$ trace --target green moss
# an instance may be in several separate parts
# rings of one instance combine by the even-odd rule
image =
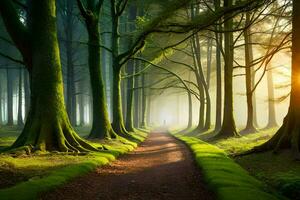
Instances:
[[[95,152],[84,155],[73,155],[62,153],[50,153],[36,154],[29,156],[23,156],[15,157],[5,154],[0,154],[0,171],[9,171],[22,176],[26,177],[29,181],[22,182],[8,188],[0,189],[0,199],[13,200],[30,200],[37,199],[39,194],[55,188],[63,184],[77,176],[82,175],[93,170],[97,167],[104,165],[116,159],[117,156],[133,150],[137,147],[137,143],[120,137],[120,138],[113,140],[114,139],[106,140],[101,140],[90,142],[96,146],[103,145],[109,150],[99,152]],[[147,134],[143,132],[138,132],[136,133],[132,133],[137,141],[141,142],[146,138]],[[16,137],[2,137],[0,141],[12,141],[6,143],[9,145],[14,141]]]
[[[281,199],[282,197],[272,192],[267,188],[265,184],[259,181],[252,176],[244,169],[227,156],[225,152],[217,147],[204,142],[196,138],[184,136],[176,135],[176,137],[183,141],[190,147],[194,154],[196,159],[197,163],[201,169],[206,183],[211,190],[215,193],[218,199],[231,200],[237,200],[241,199],[252,200],[264,200]]]
[[[285,151],[280,154],[274,154],[271,152],[262,153],[258,154],[254,154],[246,156],[241,157],[237,157],[236,160],[239,164],[249,171],[252,175],[265,182],[274,188],[280,193],[294,200],[300,199],[300,166],[299,162],[294,161],[291,156],[289,151]]]

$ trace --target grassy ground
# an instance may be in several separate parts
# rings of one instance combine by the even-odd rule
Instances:
[[[137,143],[122,138],[118,140],[96,140],[90,141],[96,146],[101,143],[109,150],[107,151],[92,153],[85,155],[50,154],[36,155],[28,155],[12,156],[5,154],[0,154],[0,199],[36,199],[39,193],[46,191],[64,183],[70,179],[77,176],[88,172],[99,166],[109,163],[111,161],[115,160],[118,155],[123,154],[134,149],[137,145]],[[0,128],[0,148],[5,148],[13,143],[20,132],[17,128],[9,127]],[[133,135],[137,141],[142,141],[146,136],[145,132],[140,131]],[[83,137],[87,135],[89,128],[80,128],[76,131]]]
[[[284,151],[279,154],[275,154],[271,152],[255,154],[239,157],[235,157],[236,162],[250,172],[250,174],[254,176],[263,181],[274,188],[280,193],[294,200],[300,200],[300,162],[293,160],[290,152]],[[232,138],[220,140],[212,142],[215,145],[222,149],[228,154],[232,155],[246,151],[257,145],[261,144],[268,140],[276,131],[276,129],[270,129],[268,130],[264,130],[257,133],[249,134],[245,136],[238,138]]]
[[[251,176],[247,172],[247,171],[237,164],[231,159],[228,157],[224,151],[217,147],[204,142],[194,137],[190,137],[177,135],[175,136],[182,140],[190,147],[194,154],[197,163],[201,169],[206,183],[209,187],[216,195],[217,199],[224,200],[268,200],[285,199],[276,194],[269,188],[263,183]]]

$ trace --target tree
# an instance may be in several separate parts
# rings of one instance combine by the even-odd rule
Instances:
[[[271,68],[269,65],[269,68],[267,70],[267,78],[268,96],[268,123],[266,127],[264,128],[266,129],[270,128],[277,127],[276,116],[275,103],[274,88],[273,77],[273,73]]]
[[[21,22],[16,9],[12,1],[8,0],[4,0],[0,2],[0,12],[7,30],[12,39],[22,55],[27,68],[30,73],[31,85],[31,107],[23,131],[11,147],[13,149],[24,150],[28,153],[32,151],[60,151],[65,152],[69,151],[73,152],[95,150],[97,149],[79,137],[73,129],[69,121],[64,102],[62,74],[57,37],[55,0],[32,0],[28,6],[28,17],[26,25]]]
[[[217,137],[226,137],[237,136],[238,134],[236,130],[235,122],[233,114],[233,87],[232,83],[233,79],[233,63],[234,59],[233,44],[233,21],[232,16],[231,14],[227,14],[223,17],[229,19],[224,22],[224,30],[226,31],[224,34],[224,52],[225,56],[224,60],[225,64],[224,69],[224,100],[223,121],[222,126],[220,130],[217,135]],[[230,7],[234,4],[232,0],[224,0],[224,7]]]
[[[256,132],[256,128],[254,126],[254,114],[253,101],[252,80],[252,76],[253,74],[251,69],[253,66],[252,67],[253,62],[252,49],[251,38],[250,40],[251,34],[251,30],[249,26],[250,24],[250,15],[249,11],[246,15],[245,25],[246,27],[244,31],[245,49],[245,70],[246,88],[247,108],[247,123],[245,129],[241,132],[245,133],[249,133]]]
[[[133,118],[133,94],[134,80],[134,76],[130,75],[134,73],[134,62],[135,61],[131,60],[127,63],[127,68],[126,66],[127,71],[126,71],[129,76],[127,79],[127,98],[126,102],[127,104],[126,109],[127,107],[126,118],[126,122],[125,124],[126,130],[130,131],[134,131]]]
[[[99,20],[100,14],[100,10],[103,4],[103,0],[88,0],[85,7],[81,0],[77,0],[78,4],[81,14],[84,19],[88,34],[88,59],[90,76],[92,92],[93,102],[93,117],[92,128],[89,137],[92,138],[106,138],[116,137],[115,133],[112,128],[109,120],[107,104],[106,102],[105,87],[103,81],[100,57],[101,57],[100,40]]]
[[[300,120],[300,103],[299,105],[300,97],[300,83],[299,79],[300,75],[300,39],[299,35],[300,33],[300,26],[298,25],[300,18],[300,1],[293,1],[292,30],[292,63],[291,78],[291,82],[290,103],[287,115],[284,119],[283,124],[272,138],[261,146],[256,147],[247,153],[254,152],[260,152],[264,151],[273,150],[277,152],[282,149],[289,149],[293,152],[293,156],[297,159],[300,159]]]
[[[12,126],[14,125],[13,106],[13,90],[14,82],[13,77],[12,70],[7,68],[7,86],[7,126]]]
[[[24,78],[23,73],[23,69],[20,68],[19,71],[19,79],[18,96],[18,109],[17,124],[19,127],[23,127],[24,126],[23,119],[23,76]]]

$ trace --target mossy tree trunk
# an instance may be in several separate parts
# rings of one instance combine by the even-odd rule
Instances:
[[[130,77],[128,77],[127,82],[127,98],[126,102],[127,104],[126,121],[125,126],[128,131],[134,131],[133,120],[133,94],[134,80],[134,76],[130,76],[131,75],[134,73],[134,62],[135,61],[131,60],[127,63],[127,73]]]
[[[188,129],[192,128],[193,122],[193,109],[192,94],[188,91],[187,90],[188,102],[188,110],[189,108],[188,115],[188,124],[186,129],[188,130]]]
[[[142,102],[141,100],[142,105],[141,108],[142,106],[141,121],[141,126],[142,128],[146,128],[147,126],[146,120],[147,116],[147,100],[146,87],[145,89],[146,85],[146,76],[144,72],[141,76],[142,76],[142,80],[140,81],[142,81],[141,98]]]
[[[237,136],[238,134],[236,130],[235,122],[233,114],[233,63],[234,59],[233,36],[233,32],[230,31],[233,29],[233,20],[230,15],[228,16],[224,16],[226,19],[227,17],[230,19],[225,21],[224,26],[225,31],[226,31],[224,35],[224,50],[225,56],[224,60],[225,64],[224,69],[224,100],[223,121],[222,126],[220,130],[217,135],[217,137],[228,137]],[[229,7],[233,5],[233,1],[231,0],[224,0],[224,7]]]
[[[277,152],[281,149],[288,149],[292,150],[293,154],[296,159],[300,159],[300,103],[300,83],[299,79],[300,75],[300,36],[300,28],[299,24],[300,18],[300,1],[294,0],[293,3],[293,10],[292,21],[293,25],[292,36],[292,66],[291,83],[290,104],[289,109],[287,115],[284,120],[282,125],[275,135],[268,141],[264,144],[253,149],[253,151],[262,151],[273,150]]]
[[[122,66],[120,58],[120,54],[119,50],[120,46],[119,20],[122,13],[118,8],[117,4],[115,0],[111,0],[111,4],[112,26],[112,42],[111,47],[112,53],[112,57],[113,79],[113,114],[112,112],[113,116],[112,126],[115,132],[120,135],[123,136],[129,135],[125,127],[124,123],[122,107],[121,85],[121,70]]]
[[[30,66],[31,80],[31,105],[25,125],[21,134],[14,143],[11,148],[26,149],[26,151],[46,151],[77,152],[93,150],[98,150],[79,137],[73,129],[69,121],[64,102],[62,72],[59,54],[59,50],[57,37],[56,18],[56,5],[55,0],[32,0],[31,5],[28,9],[30,13],[30,24],[29,28],[23,26],[21,22],[16,23],[20,29],[9,27],[13,24],[12,21],[17,22],[19,18],[17,13],[13,6],[12,1],[5,0],[0,3],[2,17],[9,32],[14,41],[22,43],[27,38],[23,38],[24,30],[30,37],[24,46],[29,45],[32,57],[24,59],[33,61],[27,66]],[[22,39],[18,38],[19,34]],[[22,49],[18,49],[22,52]]]
[[[86,8],[80,0],[77,0],[82,17],[84,18],[88,34],[88,59],[90,76],[92,92],[92,97],[93,117],[92,128],[89,137],[92,138],[98,138],[102,139],[108,137],[106,138],[116,137],[115,133],[112,128],[109,120],[108,111],[105,92],[105,88],[102,75],[101,59],[100,40],[99,20],[100,12],[103,2],[103,0],[93,0],[87,1]]]

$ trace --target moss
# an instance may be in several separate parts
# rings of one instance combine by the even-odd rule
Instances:
[[[176,135],[176,137],[183,141],[190,147],[194,154],[198,165],[201,169],[204,177],[204,179],[210,190],[211,190],[217,195],[217,199],[232,200],[238,200],[242,198],[249,200],[255,199],[266,200],[279,199],[284,198],[269,190],[266,185],[262,182],[253,177],[244,169],[227,156],[225,152],[217,147],[204,142],[196,138],[184,136]]]
[[[120,137],[117,139],[113,139],[93,141],[91,143],[95,146],[103,145],[107,150],[100,152],[95,152],[81,155],[62,153],[57,152],[37,154],[36,153],[29,156],[20,155],[19,157],[15,157],[5,154],[0,155],[0,171],[4,172],[4,173],[9,171],[25,177],[27,181],[15,184],[14,186],[8,188],[0,189],[0,199],[13,200],[17,199],[20,200],[32,200],[38,198],[39,194],[55,188],[78,176],[89,172],[100,166],[104,165],[116,159],[116,157],[129,151],[132,151],[137,146],[137,142],[133,142]],[[146,139],[147,133],[142,132],[132,133],[138,143]],[[2,137],[0,140],[7,141],[7,137]],[[12,142],[16,138],[17,134],[12,138]]]
[[[274,154],[271,152],[262,153],[258,154],[254,154],[246,156],[241,157],[237,157],[236,160],[239,164],[249,171],[252,175],[265,182],[269,185],[276,189],[279,193],[290,198],[294,200],[300,199],[300,167],[299,163],[293,160],[291,156],[289,151],[285,151],[280,154]]]

